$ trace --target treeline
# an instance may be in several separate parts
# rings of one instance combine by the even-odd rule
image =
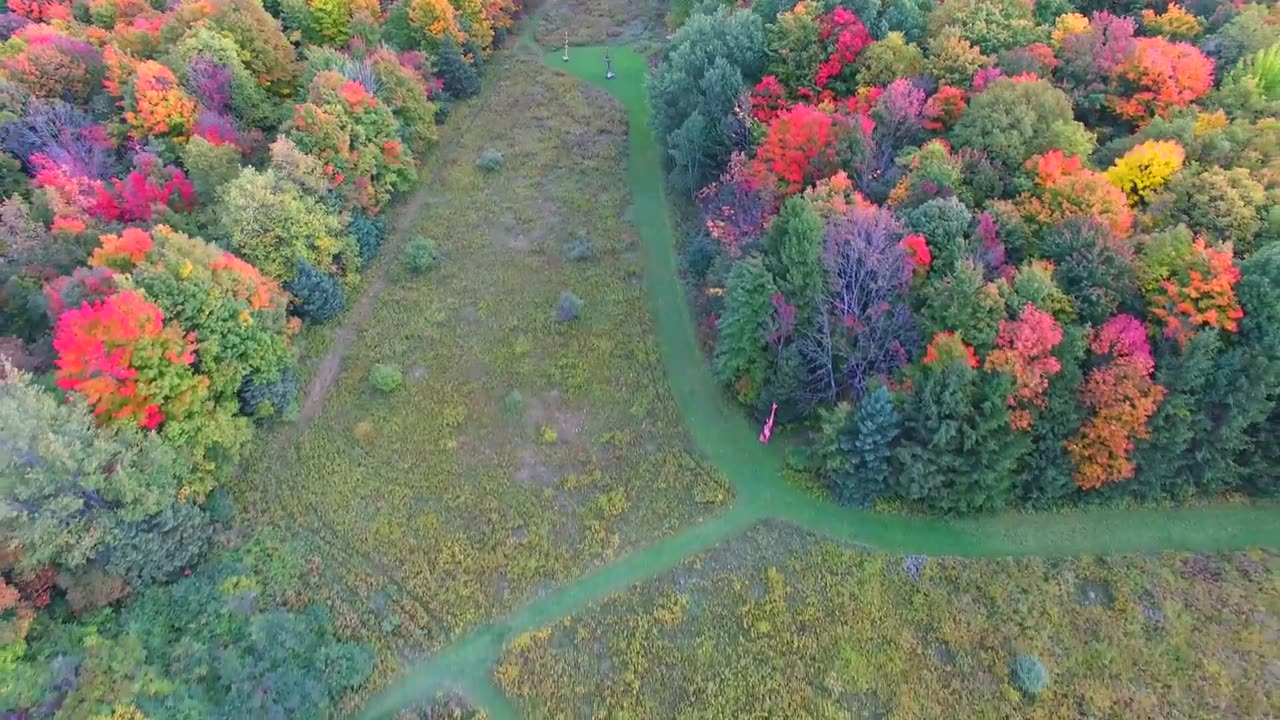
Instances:
[[[241,540],[223,524],[230,510],[219,487],[262,425],[296,411],[299,375],[292,340],[301,327],[337,317],[383,243],[388,203],[416,183],[418,161],[435,143],[451,102],[479,92],[481,66],[515,21],[516,0],[403,0],[383,6],[374,0],[10,0],[0,23],[0,572],[0,715],[27,718],[319,717],[333,715],[342,694],[366,680],[373,664],[369,650],[337,639],[327,611],[308,597],[309,569],[295,546]]]

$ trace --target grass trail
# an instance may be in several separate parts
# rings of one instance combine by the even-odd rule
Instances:
[[[611,93],[623,106],[629,118],[629,158],[627,174],[644,261],[647,295],[666,374],[686,427],[701,452],[731,483],[737,496],[732,509],[662,541],[646,546],[555,590],[495,622],[474,629],[426,661],[414,667],[367,705],[361,718],[384,718],[443,689],[457,689],[497,720],[516,717],[512,704],[492,683],[491,675],[505,644],[523,632],[537,629],[659,573],[764,519],[783,520],[835,539],[885,551],[962,556],[1106,554],[1163,550],[1223,550],[1257,546],[1280,546],[1280,508],[1275,504],[1226,504],[1187,508],[1105,509],[1050,513],[1015,513],[961,520],[949,520],[888,515],[838,508],[783,481],[781,448],[759,444],[754,426],[724,397],[697,342],[684,291],[678,275],[673,226],[666,199],[660,149],[652,133],[644,80],[648,67],[644,57],[624,47],[574,47],[566,64],[558,51],[547,53],[543,60]],[[617,78],[604,79],[604,53],[609,52]]]

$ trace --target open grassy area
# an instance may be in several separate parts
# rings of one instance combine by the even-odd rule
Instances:
[[[952,559],[873,554],[817,540],[785,525],[767,524],[694,558],[671,572],[557,624],[520,636],[510,645],[494,677],[515,698],[522,717],[1064,718],[1264,718],[1280,707],[1280,555],[1272,551],[1063,559]],[[1022,652],[1039,657],[1050,674],[1048,688],[1032,701],[1010,684],[1009,662]]]
[[[448,140],[422,170],[429,192],[411,233],[391,239],[380,262],[393,265],[324,409],[294,443],[269,445],[248,464],[235,493],[255,519],[314,537],[316,556],[347,592],[335,593],[340,620],[351,632],[416,652],[431,652],[463,629],[492,618],[636,545],[695,521],[731,499],[727,485],[690,451],[660,367],[627,218],[628,189],[624,174],[626,117],[606,94],[544,69],[538,59],[510,52],[495,59],[490,86],[479,100],[458,107],[441,134]],[[416,276],[401,266],[400,251],[413,234],[432,238],[444,256],[439,268]],[[370,386],[368,372],[378,362],[400,365],[405,387],[387,395]],[[569,323],[555,320],[557,298],[567,289],[585,301],[580,318]],[[475,162],[487,150],[502,153],[501,169],[485,173]],[[383,677],[399,664],[393,655],[383,656]]]

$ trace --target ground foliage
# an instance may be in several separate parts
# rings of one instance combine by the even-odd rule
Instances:
[[[962,713],[995,718],[1265,716],[1275,696],[1265,677],[1278,658],[1273,636],[1280,610],[1280,559],[1271,551],[1211,555],[1169,554],[1141,557],[975,560],[872,554],[812,539],[786,526],[767,525],[690,560],[673,571],[553,625],[522,635],[511,643],[493,676],[529,717],[573,717],[585,714],[656,718],[690,715],[930,718]]]

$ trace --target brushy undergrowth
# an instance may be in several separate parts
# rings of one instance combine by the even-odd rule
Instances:
[[[1280,659],[1280,553],[1261,551],[1210,555],[1172,554],[1107,558],[966,560],[873,554],[815,540],[783,525],[765,525],[660,577],[553,626],[518,637],[495,672],[496,681],[515,698],[521,717],[717,717],[1068,718],[1266,717],[1276,706],[1275,668]],[[1023,671],[1022,680],[1047,680],[1037,697],[1017,687],[1011,670],[1035,664],[1018,658],[1036,658],[1046,675]]]
[[[422,176],[434,189],[413,228],[391,238],[379,262],[398,262],[402,245],[415,235],[430,236],[448,258],[425,283],[403,278],[386,287],[318,420],[292,447],[262,453],[246,467],[235,493],[261,520],[315,535],[317,556],[345,583],[334,599],[338,623],[351,635],[376,642],[384,650],[368,692],[399,668],[399,650],[431,651],[468,628],[514,608],[545,588],[571,580],[629,548],[674,531],[725,504],[731,495],[722,479],[690,453],[653,344],[632,230],[626,225],[625,118],[611,99],[522,56],[510,54],[496,59],[494,86],[485,97],[456,107],[446,129],[452,142],[426,161]],[[557,322],[549,309],[567,286],[591,309],[572,324]],[[370,370],[381,363],[403,367],[404,386],[391,396],[370,387]],[[483,149],[502,146],[508,164],[499,183],[473,163]],[[567,262],[561,245],[588,228],[596,251],[590,260]]]

